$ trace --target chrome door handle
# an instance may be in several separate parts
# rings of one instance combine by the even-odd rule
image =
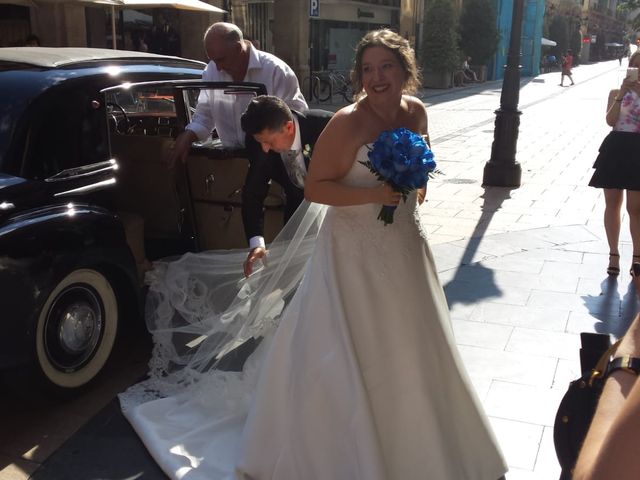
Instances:
[[[241,186],[230,193],[227,198],[231,199],[232,198],[235,196],[240,195],[242,192],[243,187]]]
[[[222,222],[225,226],[229,224],[230,220],[231,220],[234,209],[235,208],[231,205],[227,204],[228,205],[224,205],[223,210],[224,213],[222,218]]]
[[[180,234],[182,234],[184,222],[185,220],[185,210],[184,208],[180,208],[178,212],[178,223],[177,227]]]
[[[214,174],[210,174],[205,177],[205,190],[208,195],[211,195],[213,189],[214,181],[215,183],[215,178]]]

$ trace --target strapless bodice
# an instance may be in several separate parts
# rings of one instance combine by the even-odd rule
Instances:
[[[368,159],[368,153],[371,148],[371,144],[365,144],[360,147],[357,152],[353,163],[348,173],[340,181],[340,183],[351,186],[366,187],[376,186],[379,182],[374,174],[364,165],[360,162],[366,162]]]

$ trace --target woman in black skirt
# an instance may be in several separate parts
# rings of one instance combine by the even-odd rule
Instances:
[[[604,189],[605,203],[604,224],[610,251],[607,271],[608,275],[618,275],[620,271],[618,245],[621,221],[621,209],[623,198],[623,190],[627,192],[626,206],[630,222],[630,230],[633,247],[633,262],[640,262],[640,83],[637,76],[628,74],[619,89],[614,89],[609,93],[606,117],[607,124],[614,127],[600,146],[599,153],[594,165],[595,172],[588,185]],[[640,49],[629,58],[629,68],[640,68]]]

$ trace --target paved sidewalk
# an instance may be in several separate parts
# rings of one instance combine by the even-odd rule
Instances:
[[[484,164],[490,158],[495,110],[499,105],[501,82],[489,82],[451,90],[424,90],[419,93],[428,106],[431,137],[439,168],[445,173],[429,182],[428,203],[424,216],[436,262],[449,301],[456,338],[470,376],[488,414],[509,465],[508,480],[555,480],[560,475],[551,437],[556,407],[570,380],[579,375],[579,331],[622,333],[637,310],[637,300],[626,271],[631,259],[627,217],[623,221],[621,273],[617,280],[606,277],[607,249],[602,223],[603,199],[600,191],[586,187],[598,147],[608,130],[603,118],[608,89],[618,86],[624,71],[616,61],[580,66],[574,70],[575,87],[561,88],[557,72],[523,80],[520,94],[521,120],[517,159],[523,167],[522,186],[517,189],[481,187]],[[162,478],[113,402],[45,462],[32,479],[101,478]],[[311,106],[328,109],[327,103]]]
[[[434,150],[439,167],[446,174],[429,182],[429,208],[424,216],[438,268],[449,301],[457,342],[472,380],[487,411],[509,465],[508,480],[557,480],[560,471],[554,451],[552,427],[556,409],[570,381],[579,375],[579,333],[583,331],[622,334],[637,311],[637,299],[627,271],[631,258],[627,217],[623,219],[621,274],[616,280],[605,275],[608,249],[602,224],[604,202],[601,191],[587,186],[600,142],[609,130],[604,120],[607,92],[618,85],[622,75],[616,61],[578,67],[575,72],[576,85],[569,88],[557,86],[557,73],[543,75],[523,85],[520,102],[522,113],[517,158],[524,170],[520,189],[481,187],[484,164],[490,158],[494,122],[486,120],[445,137],[434,136]],[[436,106],[429,109],[431,125],[436,126],[443,111]]]

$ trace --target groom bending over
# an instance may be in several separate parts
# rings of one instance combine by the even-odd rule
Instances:
[[[281,185],[285,194],[284,219],[286,223],[304,198],[304,181],[313,145],[333,114],[323,110],[309,110],[304,113],[293,111],[278,97],[266,95],[257,97],[251,101],[241,118],[241,125],[246,134],[252,136],[266,155],[248,155],[250,162],[242,193],[242,215],[245,234],[248,240],[250,251],[243,266],[246,277],[252,273],[254,261],[265,257],[266,249],[263,235],[264,219],[263,204],[268,192],[270,180],[274,180]]]

